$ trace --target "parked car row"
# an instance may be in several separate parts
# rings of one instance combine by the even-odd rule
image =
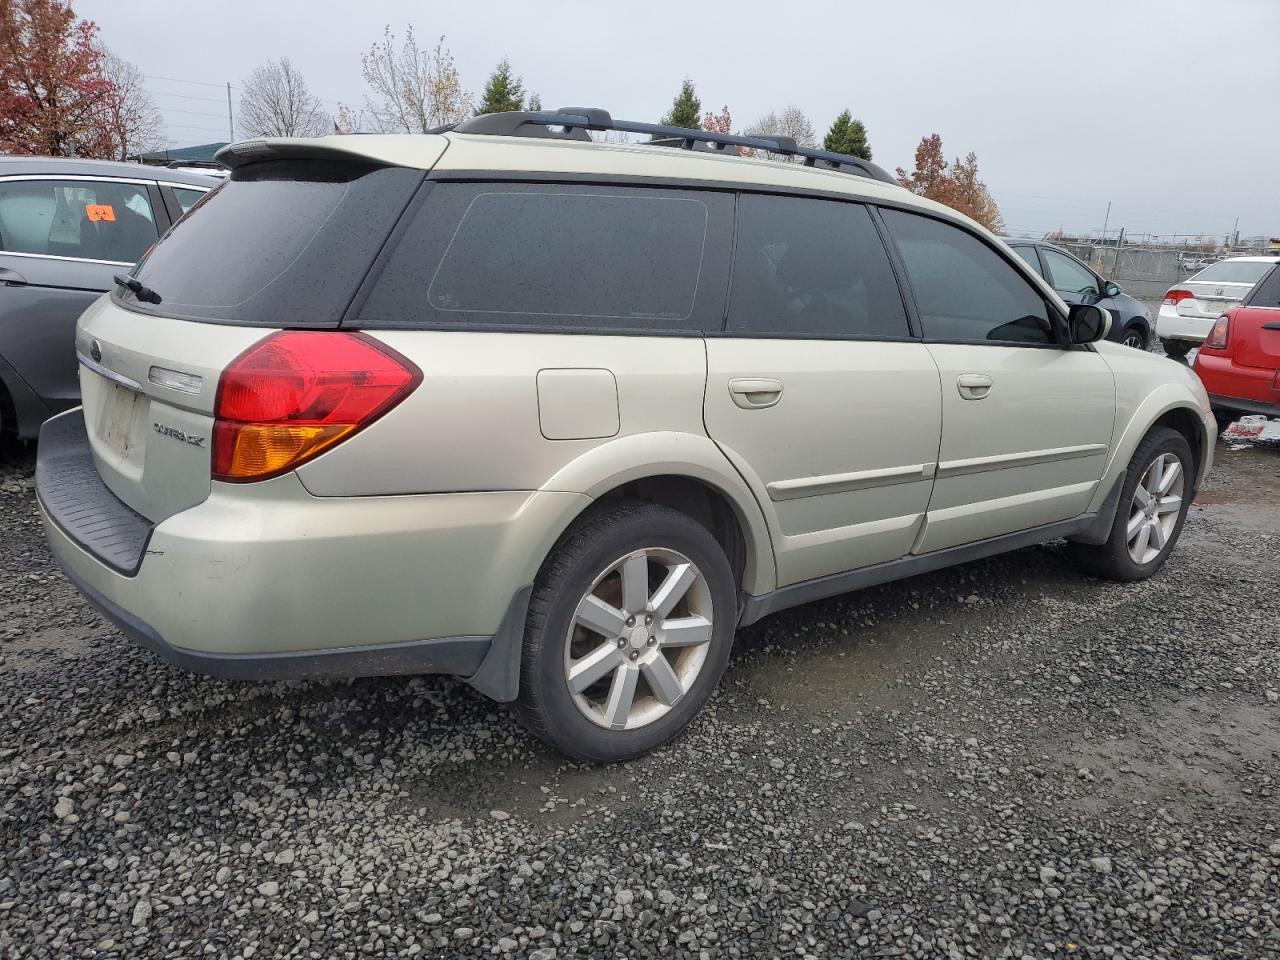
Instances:
[[[1176,359],[1184,358],[1194,348],[1205,340],[1217,319],[1230,307],[1240,302],[1279,260],[1280,256],[1260,256],[1234,257],[1217,261],[1170,289],[1166,294],[1157,316],[1157,334],[1167,355]]]
[[[113,275],[127,273],[159,237],[220,180],[172,169],[131,164],[51,158],[0,158],[0,325],[0,429],[33,438],[45,419],[80,402],[74,343],[75,321],[92,301],[113,287]]]
[[[1214,322],[1196,357],[1195,369],[1205,386],[1220,427],[1224,427],[1243,414],[1260,414],[1280,418],[1280,263],[1273,263],[1266,274],[1250,289],[1239,303],[1231,305]]]
[[[1088,571],[1126,581],[1152,576],[1167,559],[1213,456],[1214,422],[1205,390],[1188,367],[1102,339],[1145,316],[1077,261],[1034,242],[1019,253],[949,208],[913,195],[873,163],[782,142],[613,120],[604,110],[482,115],[439,135],[254,141],[223,150],[231,178],[169,229],[130,275],[82,314],[74,338],[84,405],[47,420],[40,434],[36,488],[52,550],[81,592],[139,642],[191,670],[246,678],[448,672],[515,708],[531,730],[573,757],[614,761],[652,750],[688,725],[721,678],[738,627],[789,606],[1062,536]],[[729,151],[591,143],[588,128],[799,154],[808,166],[740,157]],[[121,223],[128,197],[74,194],[77,210],[109,205]],[[157,182],[138,195],[154,200],[178,188]]]

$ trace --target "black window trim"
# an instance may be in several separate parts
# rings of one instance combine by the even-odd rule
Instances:
[[[1031,250],[1039,267],[1039,274],[1041,279],[1049,283],[1048,277],[1049,273],[1044,259],[1040,252],[1040,245],[1033,241],[1029,241],[1010,242],[1008,245],[1016,254],[1019,248],[1025,248]]]

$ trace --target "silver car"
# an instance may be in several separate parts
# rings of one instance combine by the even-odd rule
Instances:
[[[789,606],[1063,536],[1088,570],[1127,581],[1149,577],[1167,560],[1212,457],[1214,424],[1205,392],[1186,367],[1103,340],[1111,318],[1095,305],[1066,306],[1044,279],[996,238],[948,208],[910,194],[873,163],[771,140],[671,129],[575,108],[555,113],[489,114],[435,135],[249,141],[222,151],[233,174],[163,238],[135,272],[82,316],[76,336],[84,406],[49,421],[40,435],[38,497],[53,551],[79,590],[141,644],[193,671],[252,678],[436,672],[454,674],[515,709],[532,731],[574,757],[608,762],[650,751],[688,725],[722,677],[737,628]],[[597,130],[666,137],[694,149],[590,142]],[[804,165],[738,157],[733,146],[801,156]]]

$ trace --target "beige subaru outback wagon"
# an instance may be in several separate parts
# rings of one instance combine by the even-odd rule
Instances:
[[[722,677],[737,628],[788,606],[1060,537],[1090,572],[1128,581],[1152,576],[1174,550],[1189,504],[1211,463],[1214,423],[1205,392],[1187,367],[1103,340],[1110,318],[1096,306],[1070,307],[997,238],[948,208],[912,195],[871,162],[798,147],[785,137],[745,138],[614,120],[602,110],[487,115],[426,136],[350,136],[234,143],[219,155],[234,172],[165,234],[130,276],[83,314],[75,337],[84,405],[44,424],[38,452],[38,498],[54,553],[82,593],[135,640],[188,670],[246,679],[447,672],[514,708],[533,732],[575,758],[618,761],[654,749],[689,724]],[[654,137],[641,145],[592,142],[602,129]],[[781,159],[739,157],[738,146]]]

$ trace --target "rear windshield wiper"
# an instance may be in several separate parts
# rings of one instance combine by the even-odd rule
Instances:
[[[139,301],[160,304],[162,299],[157,293],[132,276],[122,275],[115,275],[113,279],[116,284],[132,291]]]

